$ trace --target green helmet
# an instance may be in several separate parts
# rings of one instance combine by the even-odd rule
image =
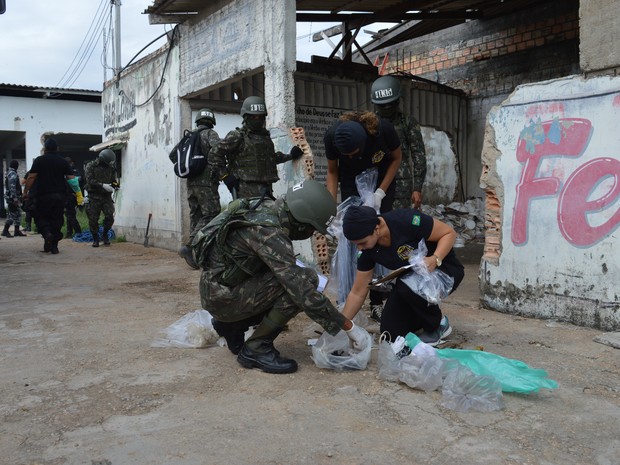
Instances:
[[[337,210],[336,203],[332,196],[324,185],[314,180],[309,179],[290,187],[284,199],[291,215],[300,223],[309,224],[322,234],[327,234],[327,228],[336,216]]]
[[[262,115],[266,117],[267,113],[265,101],[263,98],[256,96],[250,96],[245,99],[241,107],[240,115],[243,117],[245,114],[252,115]]]
[[[382,104],[387,104],[398,100],[401,96],[401,86],[399,80],[393,76],[388,75],[380,77],[374,81],[371,87],[371,99],[372,103],[381,105]]]
[[[207,108],[204,108],[200,110],[199,111],[194,122],[198,124],[201,120],[202,120],[214,126],[216,125],[216,121],[215,116],[213,111]]]
[[[101,161],[110,166],[114,164],[116,160],[116,156],[113,150],[109,149],[104,149],[99,153],[98,157]]]

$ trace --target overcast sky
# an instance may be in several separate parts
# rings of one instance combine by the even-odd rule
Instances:
[[[7,0],[6,12],[0,16],[0,83],[19,85],[97,90],[102,90],[104,78],[104,65],[114,67],[112,42],[108,44],[107,63],[104,59],[103,46],[104,30],[109,31],[114,23],[114,8],[110,6],[110,0]],[[125,66],[140,50],[157,37],[172,29],[173,25],[150,25],[143,11],[153,4],[153,0],[121,0],[121,65]],[[330,27],[334,23],[299,23],[297,30],[297,58],[301,61],[309,61],[311,55],[328,56],[332,50],[330,45],[324,41],[313,42],[308,34]],[[139,55],[138,59],[162,46],[166,38],[161,38]],[[360,33],[357,42],[363,44],[370,40],[368,34]],[[371,25],[367,29],[377,30],[379,25]],[[112,74],[108,68],[106,79],[111,78]],[[332,39],[336,44],[339,39],[338,35]]]

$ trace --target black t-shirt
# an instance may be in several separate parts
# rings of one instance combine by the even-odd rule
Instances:
[[[66,175],[73,175],[73,172],[68,162],[61,156],[55,153],[47,153],[36,158],[33,162],[30,173],[37,175],[36,180],[36,195],[54,194],[55,193],[62,194],[66,193]]]
[[[357,262],[357,269],[361,271],[368,271],[374,269],[376,263],[393,270],[409,264],[409,258],[413,251],[417,249],[420,240],[424,238],[428,251],[427,256],[432,256],[438,243],[427,241],[433,229],[433,218],[415,209],[398,209],[381,215],[384,219],[391,233],[391,243],[389,247],[377,246],[372,249],[364,250],[359,254]],[[449,253],[444,259],[440,269],[449,275],[454,276],[457,268],[463,268],[452,248]]]
[[[340,188],[343,200],[352,195],[359,195],[355,183],[355,177],[371,167],[378,167],[378,186],[383,179],[392,160],[390,153],[401,145],[396,131],[392,123],[385,119],[380,119],[379,130],[376,136],[368,135],[363,154],[358,154],[351,158],[341,154],[334,144],[336,129],[344,122],[339,120],[327,130],[324,137],[325,153],[328,160],[338,160]],[[393,182],[390,187],[393,188]]]

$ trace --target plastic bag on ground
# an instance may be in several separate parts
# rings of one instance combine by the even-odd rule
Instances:
[[[378,355],[377,359],[378,373],[379,378],[387,381],[396,382],[398,381],[401,370],[399,356],[392,348],[392,344],[386,340],[381,340],[379,344]]]
[[[518,360],[506,358],[489,352],[475,350],[455,349],[435,349],[439,357],[445,360],[455,360],[462,365],[470,369],[477,376],[490,376],[500,381],[503,392],[515,392],[525,394],[537,392],[541,389],[556,389],[558,386],[557,382],[549,378],[547,372],[542,369],[533,369],[523,362]],[[415,334],[408,333],[406,337],[407,345],[414,348],[419,344],[423,344]]]
[[[442,387],[442,405],[447,408],[460,412],[467,412],[472,410],[479,412],[489,412],[501,410],[504,406],[503,400],[502,387],[500,382],[491,376],[478,376],[466,367],[453,360],[451,360],[445,363],[445,371],[446,375]]]
[[[151,347],[201,348],[216,344],[220,337],[214,329],[211,322],[212,318],[211,314],[207,311],[202,309],[188,313],[160,332],[151,344]]]
[[[424,262],[428,252],[424,239],[419,242],[417,249],[410,255],[409,261],[414,270],[400,279],[414,292],[432,304],[438,304],[449,295],[454,284],[454,278],[448,275],[440,269],[436,269],[430,272]]]
[[[549,378],[545,370],[531,368],[522,361],[507,358],[488,352],[474,350],[454,349],[438,349],[439,356],[445,359],[452,359],[467,367],[474,373],[478,375],[488,375],[497,379],[501,384],[503,392],[514,392],[526,394],[537,392],[541,389],[556,389],[558,386],[557,382]]]
[[[426,344],[422,343],[417,345],[409,355],[405,356],[400,360],[401,364],[401,373],[398,379],[410,387],[419,389],[428,392],[436,390],[442,387],[443,377],[443,361],[438,357],[437,352],[434,348]]]
[[[371,356],[372,338],[369,333],[364,330],[366,338],[366,342],[361,351],[352,348],[349,338],[345,332],[341,331],[335,336],[331,336],[329,333],[325,332],[319,337],[317,342],[312,347],[312,359],[319,368],[325,368],[339,371],[346,370],[362,370],[366,368]]]

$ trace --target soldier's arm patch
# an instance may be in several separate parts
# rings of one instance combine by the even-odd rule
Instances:
[[[414,215],[412,219],[411,224],[415,226],[419,226],[421,221],[421,219],[420,215],[416,215],[418,214]]]

